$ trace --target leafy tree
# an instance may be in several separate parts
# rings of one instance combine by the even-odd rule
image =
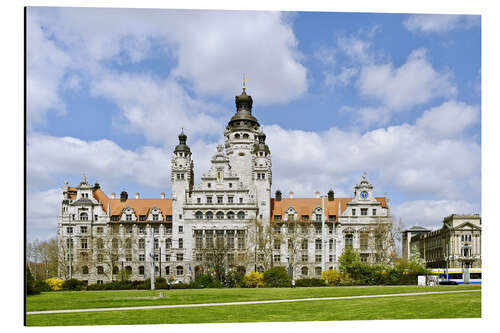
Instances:
[[[284,267],[280,266],[276,266],[268,270],[263,273],[264,277],[264,284],[268,287],[287,287],[291,285],[291,279],[287,271]]]
[[[33,277],[28,266],[26,268],[26,291],[27,295],[39,294],[39,290],[35,287],[35,282]]]

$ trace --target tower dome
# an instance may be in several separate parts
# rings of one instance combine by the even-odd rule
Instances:
[[[251,113],[253,102],[251,95],[247,95],[245,87],[244,86],[242,92],[239,96],[235,96],[236,113],[231,119],[228,124],[227,129],[249,129],[259,125],[257,120]]]
[[[190,150],[189,146],[185,143],[187,142],[187,137],[184,133],[182,128],[181,132],[178,137],[179,139],[179,143],[175,148],[174,153],[183,152],[189,154],[191,153]]]

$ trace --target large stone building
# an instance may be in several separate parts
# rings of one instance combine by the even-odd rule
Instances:
[[[171,180],[172,198],[166,198],[164,194],[155,199],[129,198],[125,190],[117,199],[113,193],[109,198],[97,183],[91,186],[84,177],[78,186],[72,188],[65,182],[58,228],[58,236],[63,263],[60,268],[60,275],[66,278],[70,276],[93,283],[111,280],[119,270],[128,271],[132,280],[139,280],[149,276],[155,265],[158,275],[170,277],[176,280],[188,281],[201,272],[214,272],[221,275],[230,268],[238,266],[246,271],[255,270],[262,271],[274,265],[285,265],[294,277],[319,276],[323,270],[337,266],[337,261],[345,247],[353,247],[359,250],[362,260],[369,262],[390,260],[393,248],[391,233],[392,221],[388,198],[376,196],[365,174],[354,188],[354,197],[336,198],[333,189],[321,198],[318,192],[313,198],[294,198],[292,192],[286,199],[278,189],[272,199],[272,164],[271,153],[257,119],[252,115],[253,98],[244,91],[236,99],[236,112],[228,123],[224,133],[225,146],[218,146],[208,171],[202,175],[200,183],[194,184],[194,165],[186,134],[181,133],[171,161]]]
[[[479,214],[469,214],[465,215],[453,214],[444,218],[442,228],[433,231],[420,227],[413,227],[403,232],[403,258],[409,260],[414,257],[416,252],[420,258],[424,259],[428,268],[481,268],[481,218]]]

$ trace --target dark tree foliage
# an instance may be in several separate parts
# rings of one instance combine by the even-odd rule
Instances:
[[[276,266],[264,272],[264,285],[267,287],[287,287],[291,286],[291,279],[286,269],[280,266]]]

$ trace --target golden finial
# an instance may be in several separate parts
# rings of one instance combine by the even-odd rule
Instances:
[[[246,75],[244,73],[243,77],[243,81],[242,79],[243,86],[242,87],[244,92],[246,89],[246,81],[248,81],[248,78],[244,76]]]

